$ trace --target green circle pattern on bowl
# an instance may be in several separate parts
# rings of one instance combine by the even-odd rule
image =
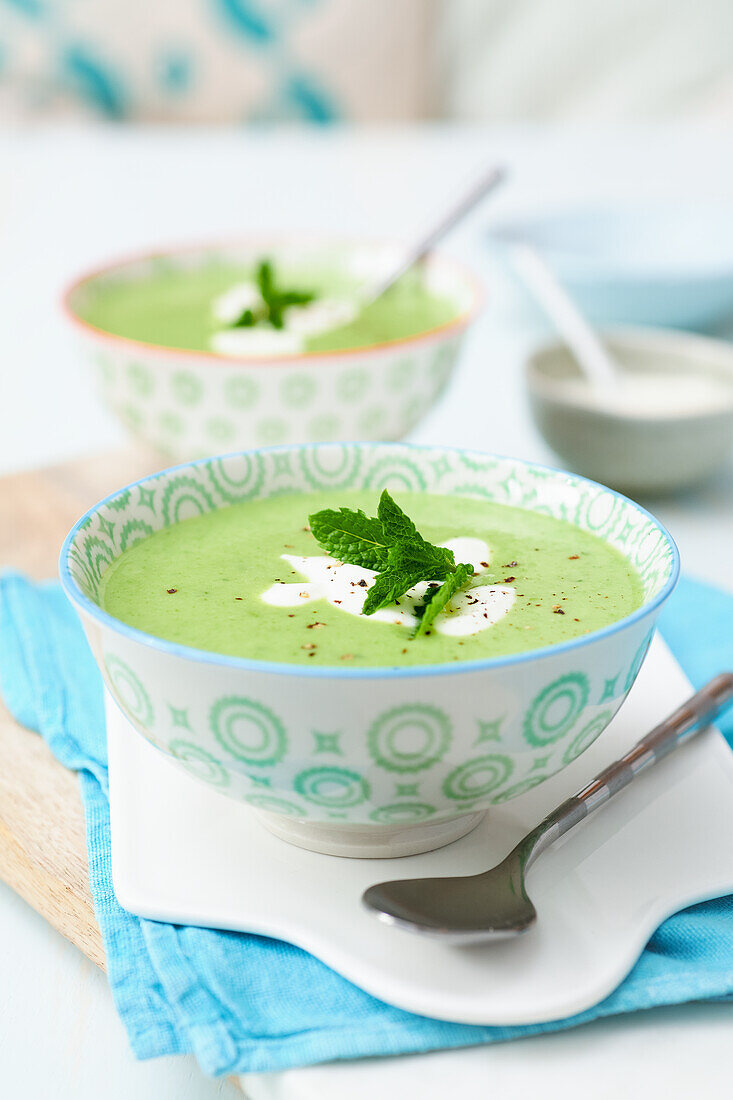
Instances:
[[[163,493],[161,502],[165,526],[169,526],[195,514],[204,514],[214,509],[214,502],[210,494],[200,482],[192,476],[181,474],[171,478]]]
[[[443,757],[450,747],[451,739],[451,724],[444,712],[438,708],[423,703],[394,708],[381,715],[370,728],[368,735],[368,747],[371,757],[378,766],[390,771],[404,773],[429,769]],[[417,737],[420,741],[419,747],[410,749],[400,748],[399,739],[408,740]]]
[[[105,659],[105,666],[113,692],[115,698],[126,714],[137,724],[147,730],[152,728],[154,721],[154,711],[150,697],[136,673],[123,661],[118,656],[108,655]]]
[[[132,362],[128,364],[127,373],[128,380],[132,389],[142,398],[146,398],[153,393],[155,386],[155,381],[151,370],[146,366],[137,362]]]
[[[401,393],[412,384],[415,372],[415,365],[413,360],[409,358],[402,358],[395,362],[388,373],[387,384],[390,390],[394,393]]]
[[[277,814],[282,814],[291,817],[297,817],[302,818],[307,817],[307,813],[294,803],[278,797],[267,794],[257,792],[257,793],[246,795],[244,801],[255,809]]]
[[[317,385],[312,376],[298,373],[285,378],[280,387],[280,395],[284,404],[289,407],[301,408],[312,403],[317,391]]]
[[[172,376],[171,386],[174,398],[177,402],[185,406],[193,406],[198,404],[203,397],[204,387],[199,378],[192,372],[179,371]]]
[[[633,659],[628,672],[624,686],[626,691],[630,690],[639,672],[651,642],[653,631],[650,631],[639,647]]]
[[[288,744],[285,729],[281,721],[270,709],[259,703],[240,696],[226,696],[215,703],[210,714],[210,726],[220,745],[233,757],[248,764],[259,766],[274,765],[284,758]]]
[[[258,403],[259,395],[259,386],[253,378],[241,375],[240,376],[228,379],[224,384],[224,393],[227,403],[239,409],[251,409]]]
[[[429,819],[435,812],[435,807],[425,803],[409,802],[394,803],[376,808],[370,815],[370,820],[379,824],[396,826],[414,824]]]
[[[112,527],[104,528],[102,519],[100,523],[100,530],[108,537],[104,538],[99,535],[92,535],[85,540],[84,547],[89,573],[98,583],[106,569],[115,558],[114,547],[110,535]]]
[[[206,421],[205,426],[206,435],[213,441],[221,446],[225,446],[233,441],[236,437],[236,427],[234,422],[223,417],[213,417]]]
[[[331,767],[310,768],[298,774],[294,782],[294,789],[311,803],[331,809],[343,809],[361,804],[369,798],[370,791],[368,782],[357,772],[343,768]]]
[[[322,441],[337,440],[341,434],[341,422],[338,416],[334,414],[325,413],[317,415],[310,420],[308,426],[308,433],[314,438]]]
[[[500,792],[492,798],[492,804],[500,804],[511,800],[527,792],[540,784],[549,776],[543,774],[528,777],[516,784]]]
[[[184,422],[181,416],[177,413],[167,410],[163,410],[159,416],[158,422],[159,430],[162,436],[174,439],[180,436],[184,433]]]
[[[386,458],[375,463],[369,470],[364,483],[365,488],[380,490],[386,486],[407,491],[415,491],[424,490],[428,487],[426,477],[418,462],[403,458],[396,462],[393,458]]]
[[[454,769],[445,779],[442,786],[443,792],[448,798],[457,801],[471,801],[488,796],[491,792],[505,783],[512,773],[514,765],[510,757],[500,754],[488,754],[476,758]]]
[[[583,673],[577,672],[564,675],[545,687],[535,698],[526,713],[523,723],[524,738],[533,746],[543,746],[553,743],[570,731],[587,704],[590,689],[587,677]]]
[[[153,529],[150,524],[140,519],[132,519],[124,523],[121,528],[119,538],[119,550],[123,552],[132,546],[135,542],[143,540],[153,533]]]
[[[281,444],[287,440],[288,436],[288,428],[287,423],[283,418],[275,417],[267,417],[257,423],[254,433],[255,437],[257,443],[266,446],[271,446]]]
[[[194,776],[214,786],[221,787],[227,787],[230,782],[230,777],[228,772],[216,758],[206,750],[195,744],[181,739],[177,739],[169,743],[169,751],[182,765],[188,771]]]
[[[358,402],[366,395],[369,385],[369,376],[365,368],[356,368],[341,374],[336,381],[336,394],[344,401],[348,403]]]
[[[206,469],[214,489],[226,503],[236,503],[256,497],[262,488],[265,475],[265,466],[262,456],[256,453],[247,454],[236,466],[232,461],[225,458],[215,458],[206,464]]]
[[[590,721],[572,741],[566,750],[562,759],[563,765],[569,764],[582,754],[600,735],[611,720],[612,712],[608,710],[596,716]]]
[[[301,468],[307,482],[314,489],[347,489],[355,483],[361,466],[361,453],[359,449],[351,448],[346,445],[336,446],[301,451],[299,456]]]

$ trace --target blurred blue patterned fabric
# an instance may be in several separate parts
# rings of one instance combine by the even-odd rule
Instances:
[[[428,116],[507,122],[555,120],[602,123],[704,117],[729,121],[733,115],[733,68],[729,60],[733,10],[730,0],[618,0],[594,3],[583,0],[142,0],[0,0],[0,123],[10,117],[100,117],[128,120],[207,122],[305,121],[309,122],[406,120]]]
[[[425,28],[429,6],[421,0],[343,0],[150,0],[142,6],[123,0],[95,0],[82,5],[63,0],[0,0],[0,117],[97,117],[118,120],[213,122],[303,121],[322,125],[344,119],[413,117],[422,111]]]

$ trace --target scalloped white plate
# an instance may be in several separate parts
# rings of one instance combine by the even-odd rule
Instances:
[[[711,730],[679,749],[548,850],[530,871],[527,887],[539,913],[538,927],[519,939],[482,947],[451,947],[381,924],[359,904],[364,888],[386,878],[479,872],[497,862],[526,830],[653,726],[691,692],[689,683],[663,642],[657,637],[628,701],[599,740],[563,772],[513,802],[496,808],[474,832],[437,852],[389,860],[358,860],[320,855],[291,846],[269,834],[247,808],[191,778],[141,738],[108,698],[108,721],[113,879],[119,902],[131,912],[152,919],[261,933],[296,943],[380,999],[419,1014],[466,1023],[500,1025],[543,1022],[581,1012],[609,994],[630,970],[653,931],[667,915],[693,902],[733,892],[733,755],[718,732]]]

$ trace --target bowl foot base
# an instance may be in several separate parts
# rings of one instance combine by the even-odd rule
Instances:
[[[256,816],[271,833],[287,842],[306,849],[323,854],[356,858],[391,858],[424,853],[444,846],[464,836],[475,828],[485,816],[485,810],[438,822],[396,826],[388,825],[331,825],[292,819],[257,809]]]

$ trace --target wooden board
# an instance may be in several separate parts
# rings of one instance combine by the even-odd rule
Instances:
[[[89,892],[84,823],[77,777],[59,764],[38,735],[17,725],[0,701],[0,877],[96,964],[104,966],[104,951]],[[56,576],[58,554],[64,536],[80,514],[109,492],[162,466],[159,456],[133,450],[120,451],[0,479],[0,568],[16,568],[38,579]]]

